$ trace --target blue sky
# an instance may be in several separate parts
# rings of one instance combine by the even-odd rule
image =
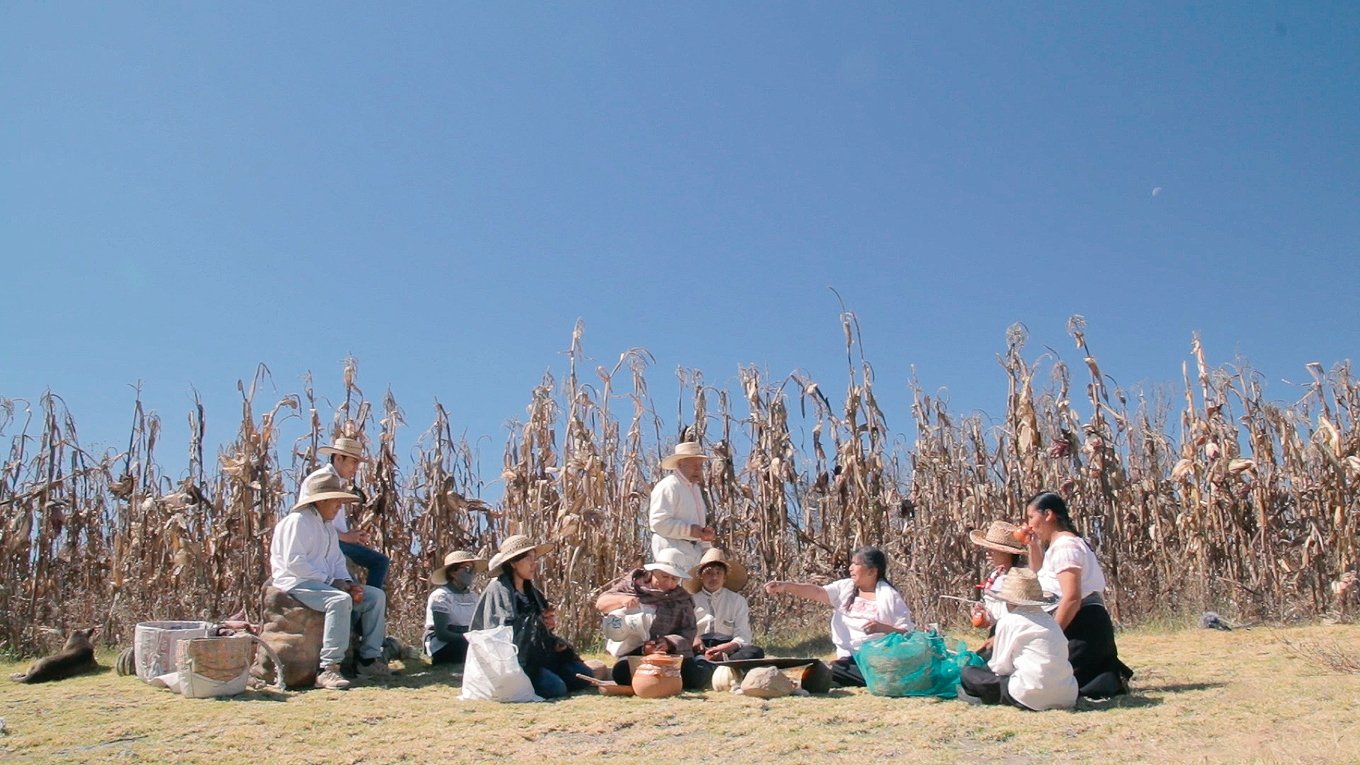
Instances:
[[[675,411],[675,367],[701,368],[709,382],[734,389],[738,364],[759,364],[776,377],[804,368],[835,392],[845,385],[836,287],[859,317],[890,425],[907,428],[911,365],[929,390],[947,389],[955,410],[1003,411],[1005,383],[995,358],[1013,321],[1030,328],[1032,356],[1048,344],[1078,362],[1063,324],[1080,312],[1103,368],[1122,384],[1177,383],[1195,330],[1219,363],[1242,354],[1264,373],[1270,395],[1292,400],[1305,363],[1348,360],[1360,345],[1354,295],[1360,283],[1360,5],[1353,4],[425,3],[363,8],[331,4],[83,3],[7,3],[0,10],[0,268],[7,332],[0,350],[0,396],[35,399],[48,387],[68,400],[86,441],[113,445],[125,440],[135,381],[166,422],[166,462],[182,451],[191,385],[204,393],[211,445],[231,440],[239,411],[235,382],[266,362],[281,392],[297,392],[306,369],[326,396],[340,391],[340,359],[354,354],[370,397],[390,386],[406,410],[410,439],[429,424],[435,397],[449,408],[456,429],[499,445],[545,368],[560,373],[574,320],[586,321],[586,350],[608,367],[626,347],[644,346],[657,357],[649,382],[663,416]]]

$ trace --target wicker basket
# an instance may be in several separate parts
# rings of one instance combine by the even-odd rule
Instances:
[[[211,627],[210,623],[199,621],[152,621],[138,624],[135,630],[134,654],[137,677],[148,683],[155,677],[177,671],[178,660],[176,646],[179,641],[195,638],[206,637]]]

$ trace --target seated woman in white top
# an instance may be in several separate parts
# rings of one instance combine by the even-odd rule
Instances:
[[[1016,565],[1018,557],[1025,553],[1025,546],[1015,537],[1019,527],[1004,521],[994,520],[985,531],[977,528],[969,533],[970,542],[986,550],[992,571],[979,587],[979,600],[972,606],[971,617],[974,626],[991,628],[987,639],[977,651],[985,659],[989,658],[995,632],[995,625],[1007,612],[1006,604],[995,597],[1002,589],[1008,572]]]
[[[854,552],[849,569],[849,577],[824,586],[808,583],[773,581],[764,585],[768,594],[784,593],[833,606],[831,633],[838,657],[830,664],[834,679],[842,686],[864,687],[865,681],[853,657],[862,644],[878,635],[910,632],[914,627],[911,612],[901,595],[886,578],[887,559],[877,547],[864,547]]]
[[[443,565],[431,572],[430,581],[438,587],[427,598],[424,643],[433,664],[464,663],[468,645],[465,635],[474,615],[479,596],[471,587],[476,574],[488,570],[486,561],[464,551],[455,551],[445,556]]]
[[[997,621],[993,651],[987,667],[970,666],[961,670],[962,691],[986,704],[1007,704],[1036,711],[1074,708],[1078,693],[1078,687],[1068,660],[1067,641],[1055,619],[1041,608],[1046,603],[1036,575],[1031,569],[1013,568],[995,597],[1008,605],[1008,612]]]
[[[1083,696],[1103,698],[1128,692],[1128,680],[1134,672],[1119,660],[1112,621],[1102,599],[1106,583],[1098,560],[1086,541],[1077,533],[1065,501],[1056,493],[1046,492],[1035,496],[1027,504],[1028,528],[1033,532],[1029,541],[1029,560],[1037,569],[1038,581],[1046,594],[1056,597],[1056,606],[1050,606],[1057,622],[1069,640],[1069,659]]]

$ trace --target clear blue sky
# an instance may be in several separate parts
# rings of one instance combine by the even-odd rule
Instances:
[[[574,320],[586,320],[586,350],[607,366],[632,345],[653,351],[652,393],[668,419],[675,410],[675,367],[699,367],[710,382],[734,388],[738,364],[759,363],[777,377],[803,367],[836,393],[845,385],[835,285],[861,319],[882,402],[895,431],[909,426],[906,381],[913,364],[928,389],[947,388],[956,410],[1003,411],[1005,381],[994,360],[1013,321],[1030,327],[1032,355],[1048,344],[1078,362],[1063,328],[1069,314],[1082,313],[1101,365],[1122,384],[1178,382],[1192,332],[1201,331],[1214,361],[1245,355],[1264,373],[1271,395],[1290,400],[1309,360],[1331,366],[1360,348],[1360,4],[522,3],[319,4],[9,2],[0,7],[0,253],[5,336],[0,345],[0,396],[35,399],[49,386],[73,407],[84,441],[116,446],[125,440],[135,380],[167,424],[164,456],[182,454],[191,384],[205,395],[212,446],[231,440],[239,411],[234,382],[266,362],[281,391],[294,392],[310,368],[323,395],[339,391],[341,358],[356,355],[366,391],[376,399],[389,384],[407,411],[408,440],[429,424],[436,396],[450,409],[455,429],[502,444],[505,420],[521,415],[544,368],[560,372]]]

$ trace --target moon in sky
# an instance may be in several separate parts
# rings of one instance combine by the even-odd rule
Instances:
[[[1152,197],[1156,197],[1160,195],[1163,190],[1161,186],[1157,186],[1152,189],[1151,194]]]

